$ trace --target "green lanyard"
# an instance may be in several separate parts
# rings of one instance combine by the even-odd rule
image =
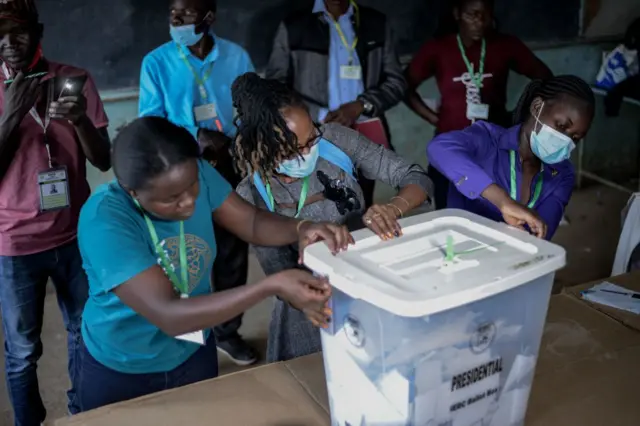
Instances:
[[[349,65],[351,66],[353,62],[353,54],[358,42],[358,38],[357,33],[350,47],[347,42],[346,38],[339,23],[335,20],[333,20],[334,25],[342,43],[349,52]],[[353,0],[350,2],[353,7],[356,18],[356,26],[359,27],[359,10],[357,4]]]
[[[513,200],[517,201],[517,189],[516,166],[516,151],[510,151],[510,195]],[[542,190],[543,182],[543,178],[544,164],[541,164],[541,167],[534,191],[533,197],[526,207],[533,208],[535,204],[538,200],[540,196]]]
[[[296,214],[293,218],[298,218],[302,209],[305,205],[306,199],[308,194],[309,184],[309,177],[304,177],[301,192]],[[271,187],[267,181],[266,186],[267,195],[269,199],[271,205],[269,206],[272,211],[275,211],[275,200],[272,194]]]
[[[180,235],[179,252],[180,264],[181,280],[178,279],[173,266],[160,242],[154,225],[149,217],[143,213],[145,221],[149,231],[156,253],[160,258],[163,267],[170,280],[176,289],[182,294],[188,294],[188,271],[186,247],[186,241],[184,231],[184,222],[180,220]]]
[[[478,89],[483,87],[482,80],[484,72],[485,59],[486,53],[486,42],[483,37],[481,48],[481,54],[479,66],[479,70],[478,74],[474,74],[474,66],[468,59],[460,36],[458,33],[457,38],[458,46],[465,64],[472,79]]]
[[[196,71],[179,45],[176,45],[179,52],[181,58],[185,64],[190,70],[192,74],[198,85],[199,92],[203,102],[206,102],[208,98],[208,94],[205,86],[205,82],[209,79],[212,73],[213,62],[202,78],[200,76]]]

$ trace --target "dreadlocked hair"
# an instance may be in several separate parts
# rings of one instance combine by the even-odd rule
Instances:
[[[235,124],[238,130],[233,149],[237,169],[244,176],[257,172],[266,179],[282,160],[299,155],[298,141],[296,135],[289,129],[281,112],[282,108],[293,107],[307,108],[299,95],[284,84],[276,80],[262,78],[255,73],[246,73],[236,79],[231,88],[233,104],[237,112]]]
[[[587,103],[591,108],[595,108],[595,97],[593,92],[589,85],[582,79],[573,75],[560,75],[544,80],[535,80],[530,82],[521,96],[514,112],[514,124],[519,124],[524,123],[530,114],[530,106],[534,99],[538,97],[547,102],[553,101],[565,96],[569,96]]]

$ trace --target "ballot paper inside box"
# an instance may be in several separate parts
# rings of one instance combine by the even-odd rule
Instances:
[[[334,257],[320,245],[310,247],[305,254],[305,263],[316,272],[328,276],[334,288],[331,304],[333,312],[331,326],[321,334],[333,425],[513,426],[523,423],[555,270],[565,265],[565,254],[561,248],[523,233],[465,212],[446,210],[409,218],[403,222],[404,237],[384,243],[364,230],[356,234],[357,244],[346,253]]]

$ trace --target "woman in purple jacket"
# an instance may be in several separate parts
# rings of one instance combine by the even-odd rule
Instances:
[[[585,136],[593,120],[595,100],[593,92],[587,83],[578,77],[566,75],[529,83],[521,98],[514,114],[516,125],[508,129],[482,121],[478,122],[464,130],[445,133],[438,136],[429,144],[427,151],[430,163],[451,181],[447,207],[463,209],[497,221],[502,221],[523,229],[527,228],[534,234],[541,238],[551,239],[559,224],[574,187],[575,173],[569,158],[575,144]]]

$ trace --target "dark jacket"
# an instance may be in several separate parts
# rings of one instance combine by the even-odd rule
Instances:
[[[317,117],[320,108],[328,107],[330,31],[329,25],[323,13],[299,12],[286,19],[281,23],[276,36],[273,49],[265,76],[285,82],[302,96],[309,106],[313,117]],[[390,27],[384,14],[367,7],[359,6],[360,28],[356,25],[354,17],[352,22],[359,40],[356,49],[362,68],[365,91],[361,96],[375,107],[372,116],[380,116],[401,101],[405,95],[406,83],[394,45]]]

